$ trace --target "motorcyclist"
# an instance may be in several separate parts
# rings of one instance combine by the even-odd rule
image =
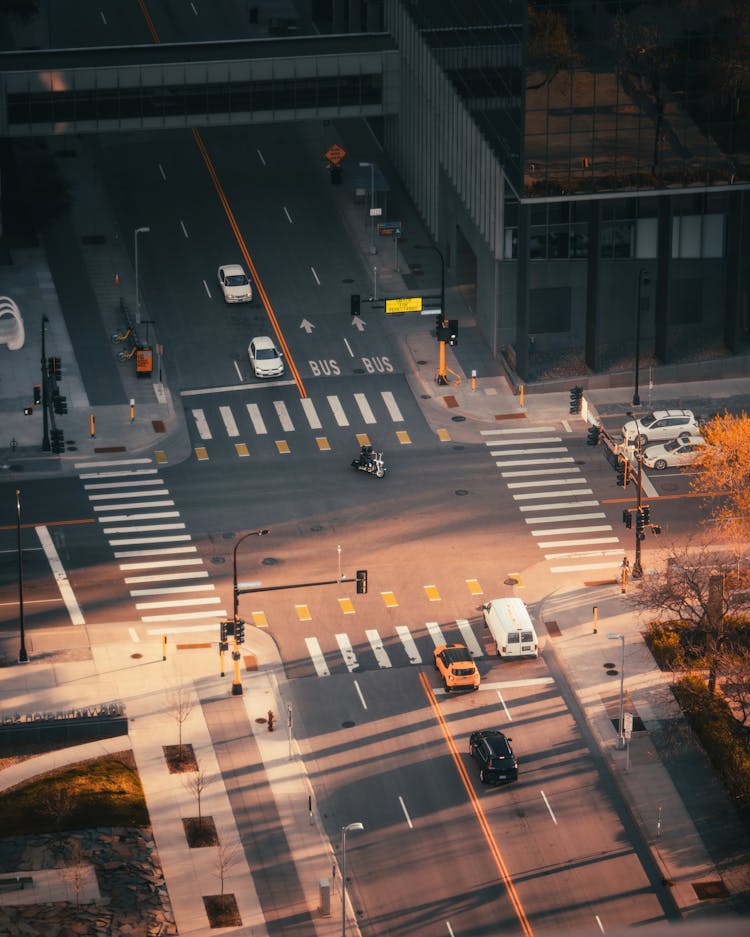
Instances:
[[[370,465],[373,460],[373,449],[371,445],[362,445],[361,447],[359,459],[359,465],[364,467]]]

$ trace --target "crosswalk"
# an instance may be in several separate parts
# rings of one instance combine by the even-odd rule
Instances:
[[[201,622],[214,626],[227,615],[201,558],[167,488],[149,457],[129,460],[79,462],[75,466],[104,536],[112,550],[137,613],[144,624],[164,629],[169,623],[191,621],[196,627]]]
[[[623,548],[593,492],[555,426],[525,426],[481,431],[486,447],[534,539],[554,574],[611,569],[620,566],[623,556]]]
[[[473,624],[467,619],[456,619],[452,624],[442,625],[435,621],[426,622],[416,630],[406,626],[395,626],[392,633],[384,635],[377,628],[365,628],[360,634],[358,643],[353,644],[351,633],[337,633],[332,636],[325,649],[321,646],[322,637],[310,636],[303,638],[308,661],[297,665],[294,676],[314,675],[326,677],[334,673],[354,673],[377,669],[391,669],[395,667],[432,665],[434,648],[445,644],[464,643],[473,658],[483,657],[485,652],[475,633]]]
[[[295,434],[314,439],[318,450],[330,451],[329,434],[350,431],[360,445],[373,443],[368,433],[377,432],[379,444],[394,441],[400,445],[409,445],[412,441],[402,409],[393,390],[356,391],[347,394],[335,393],[300,399],[288,387],[263,388],[264,393],[259,399],[254,392],[241,387],[235,390],[247,392],[229,395],[238,399],[228,402],[226,393],[220,403],[206,402],[206,391],[186,391],[182,394],[192,435],[197,442],[195,449],[199,461],[208,457],[207,444],[220,441],[233,443],[238,457],[248,457],[254,447],[267,443],[281,455],[292,451],[290,440]],[[252,393],[257,399],[247,400],[247,393]],[[390,440],[385,433],[394,432]]]

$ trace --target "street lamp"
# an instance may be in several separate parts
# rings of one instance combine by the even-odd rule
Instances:
[[[360,822],[353,822],[341,827],[341,832],[342,864],[341,868],[342,876],[342,937],[346,937],[346,841],[346,833],[353,831],[364,831],[364,824]]]
[[[20,490],[16,489],[17,516],[17,542],[18,576],[19,612],[20,638],[19,663],[27,663],[29,659],[25,644],[24,608],[23,601],[23,560],[21,526]]]
[[[620,679],[619,717],[617,747],[619,751],[625,748],[624,723],[624,676],[625,654],[625,635],[621,633],[610,633],[606,637],[611,640],[620,640],[622,652],[621,656]]]
[[[233,550],[233,630],[234,646],[232,654],[233,664],[233,672],[232,695],[242,695],[243,690],[240,678],[240,660],[239,643],[237,639],[237,633],[239,620],[238,609],[239,597],[237,575],[237,554],[238,548],[243,541],[252,536],[264,536],[269,532],[266,528],[244,533],[237,541]]]
[[[150,227],[145,226],[136,228],[134,232],[134,248],[135,270],[135,288],[136,310],[136,324],[140,324],[141,320],[140,315],[140,302],[139,279],[138,244],[138,234],[150,233]]]
[[[642,288],[648,286],[650,282],[647,271],[643,268],[639,271],[638,286],[638,296],[635,326],[635,359],[634,382],[634,392],[632,402],[633,406],[640,406],[639,385],[640,341],[642,301]]]
[[[417,244],[415,247],[421,250],[432,250],[436,252],[440,258],[441,270],[440,305],[439,317],[441,326],[446,323],[447,316],[445,306],[445,262],[443,254],[439,247],[432,245]],[[440,359],[436,381],[440,385],[446,385],[448,382],[446,374],[445,349],[445,341],[440,341]]]
[[[637,437],[637,448],[636,452],[637,468],[637,497],[636,522],[633,526],[635,531],[635,557],[631,575],[634,580],[642,579],[643,575],[643,571],[641,561],[641,540],[644,535],[637,519],[641,517],[642,507],[642,465],[643,453],[642,438],[637,414],[628,411],[628,415],[634,420]]]
[[[375,189],[374,175],[375,167],[372,162],[360,162],[359,166],[363,168],[370,167],[370,210],[371,230],[370,253],[374,255],[377,251],[374,235]]]
[[[43,314],[41,325],[41,343],[42,397],[43,432],[42,447],[42,451],[49,452],[51,448],[49,433],[49,426],[48,407],[49,397],[48,364],[46,360],[46,327],[49,321],[47,316]]]

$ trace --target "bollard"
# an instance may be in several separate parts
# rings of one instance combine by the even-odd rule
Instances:
[[[593,606],[593,633],[596,634],[598,633],[598,606]]]
[[[471,376],[471,385],[472,391],[476,391],[476,369],[472,369]]]
[[[273,711],[269,710],[267,716],[268,714],[268,731],[273,733],[275,725],[275,715]]]
[[[524,399],[525,389],[524,385],[520,385],[519,392],[519,404],[520,408],[524,408]]]
[[[320,912],[322,916],[331,916],[331,888],[329,878],[321,878],[319,882],[320,908]]]
[[[135,420],[135,404],[134,399],[130,399],[129,408],[130,415],[130,419],[131,423]]]
[[[95,418],[94,414],[90,414],[90,437],[93,438],[95,437]]]
[[[167,658],[166,652],[167,642],[167,636],[163,634],[162,639],[162,658],[165,662]]]

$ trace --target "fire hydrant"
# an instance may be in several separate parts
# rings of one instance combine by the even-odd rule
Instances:
[[[268,714],[268,731],[273,733],[275,722],[275,715],[273,711],[269,710],[267,716]]]

